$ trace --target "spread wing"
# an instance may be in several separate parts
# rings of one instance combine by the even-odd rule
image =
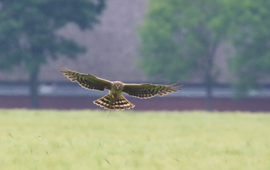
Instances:
[[[59,68],[59,71],[64,74],[67,78],[74,82],[76,82],[78,83],[83,87],[87,89],[91,89],[95,90],[104,91],[104,89],[111,89],[112,84],[110,81],[103,79],[87,74],[83,74],[76,72],[70,70],[66,68]]]
[[[167,94],[170,93],[175,92],[182,89],[178,89],[183,85],[176,85],[175,87],[175,84],[171,85],[163,85],[145,84],[125,84],[123,88],[123,92],[124,92],[132,96],[134,96],[140,98],[150,98],[156,95],[162,96]]]

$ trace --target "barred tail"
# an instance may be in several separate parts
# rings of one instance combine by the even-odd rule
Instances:
[[[103,97],[99,99],[94,101],[94,104],[98,105],[98,106],[106,108],[104,109],[113,110],[120,110],[118,109],[122,110],[129,109],[135,107],[135,105],[134,105],[130,102],[122,95],[118,98],[113,98],[111,94],[108,94]]]

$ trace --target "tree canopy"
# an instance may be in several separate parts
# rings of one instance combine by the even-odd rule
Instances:
[[[212,109],[211,103],[212,89],[212,84],[214,83],[217,70],[213,63],[217,48],[220,42],[224,40],[224,32],[226,31],[226,27],[221,26],[219,17],[222,10],[222,6],[220,1],[212,0],[202,1],[188,0],[151,0],[149,6],[143,25],[139,28],[139,32],[141,39],[141,44],[140,49],[141,59],[138,61],[140,66],[149,77],[154,77],[162,74],[164,79],[168,81],[173,81],[184,80],[195,75],[200,78],[207,88],[207,92],[208,100],[207,105],[208,111]]]
[[[75,57],[77,54],[85,51],[85,49],[72,40],[58,34],[57,31],[65,26],[69,23],[73,23],[79,26],[80,29],[91,29],[98,21],[98,16],[104,8],[105,4],[105,0],[75,0],[26,0],[22,1],[10,0],[0,0],[0,69],[10,70],[17,65],[22,65],[30,76],[31,93],[33,97],[32,107],[38,107],[37,98],[37,78],[41,64],[44,64],[49,57],[55,59],[61,55],[69,57]]]
[[[270,29],[270,19],[269,21],[270,13],[269,9],[270,7],[270,2],[265,0],[261,0],[255,1],[250,0],[240,1],[238,0],[227,3],[226,10],[229,19],[228,26],[230,31],[229,34],[229,38],[236,49],[236,54],[232,58],[230,62],[230,67],[236,77],[236,82],[235,80],[234,85],[237,89],[238,93],[238,97],[242,97],[246,95],[248,91],[252,89],[257,88],[262,84],[265,83],[265,79],[270,78],[270,34],[269,27]]]
[[[232,84],[236,87],[239,95],[242,96],[249,90],[257,87],[270,74],[270,32],[269,30],[270,22],[269,18],[270,14],[269,8],[270,2],[263,0],[254,1],[250,0],[241,1],[239,0],[208,0],[204,1],[194,0],[150,0],[149,4],[149,8],[145,16],[144,24],[139,28],[139,32],[141,39],[141,45],[139,49],[141,55],[138,64],[149,77],[155,78],[161,74],[163,79],[171,81],[185,80],[186,78],[190,78],[195,75],[205,84],[207,91],[208,101],[211,101],[211,89],[219,70],[214,64],[214,60],[217,47],[223,42],[229,42],[234,46],[236,53],[231,58],[229,62],[223,64],[228,64],[236,80]],[[208,109],[211,110],[211,102],[208,102]]]

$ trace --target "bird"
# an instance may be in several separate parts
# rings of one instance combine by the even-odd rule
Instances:
[[[169,85],[147,84],[127,84],[120,81],[111,81],[94,76],[93,75],[76,72],[64,67],[58,67],[59,71],[65,75],[69,79],[73,82],[77,82],[81,87],[91,90],[96,90],[100,91],[109,90],[108,94],[92,102],[105,109],[112,110],[121,110],[130,109],[136,106],[130,102],[123,96],[123,92],[131,96],[143,99],[147,99],[155,96],[156,95],[162,96],[173,92],[177,92],[182,85],[177,85],[178,83],[173,84]]]

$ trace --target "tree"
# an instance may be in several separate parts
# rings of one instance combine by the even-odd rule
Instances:
[[[26,0],[22,1],[8,0],[0,0],[0,63],[0,68],[4,70],[11,70],[14,66],[19,65],[24,66],[25,70],[30,76],[30,84],[31,105],[34,109],[39,107],[38,98],[38,76],[41,65],[50,57],[56,60],[58,56],[62,55],[74,58],[76,55],[85,51],[85,49],[70,39],[68,39],[58,34],[57,31],[62,28],[68,23],[73,23],[79,26],[80,29],[91,29],[98,21],[98,16],[104,8],[105,4],[105,0],[57,0]]]
[[[236,50],[236,54],[231,59],[230,63],[230,67],[236,77],[236,81],[233,83],[237,90],[237,97],[244,97],[249,90],[257,88],[262,84],[265,79],[269,79],[270,67],[270,32],[269,30],[270,26],[270,22],[269,18],[270,14],[269,7],[270,9],[270,1],[262,0],[255,1],[249,0],[243,1],[234,1],[227,3],[226,10],[230,22],[227,21],[230,32],[230,39]]]
[[[211,0],[200,1],[198,0],[151,0],[149,4],[149,8],[144,21],[143,25],[139,28],[139,32],[141,39],[140,53],[141,57],[138,62],[139,65],[149,77],[154,77],[162,74],[166,80],[171,81],[182,80],[191,77],[195,75],[201,79],[206,88],[207,99],[206,102],[206,109],[210,111],[212,110],[212,88],[218,70],[215,67],[213,62],[218,45],[224,40],[224,33],[227,29],[220,24],[222,8],[221,1]]]

